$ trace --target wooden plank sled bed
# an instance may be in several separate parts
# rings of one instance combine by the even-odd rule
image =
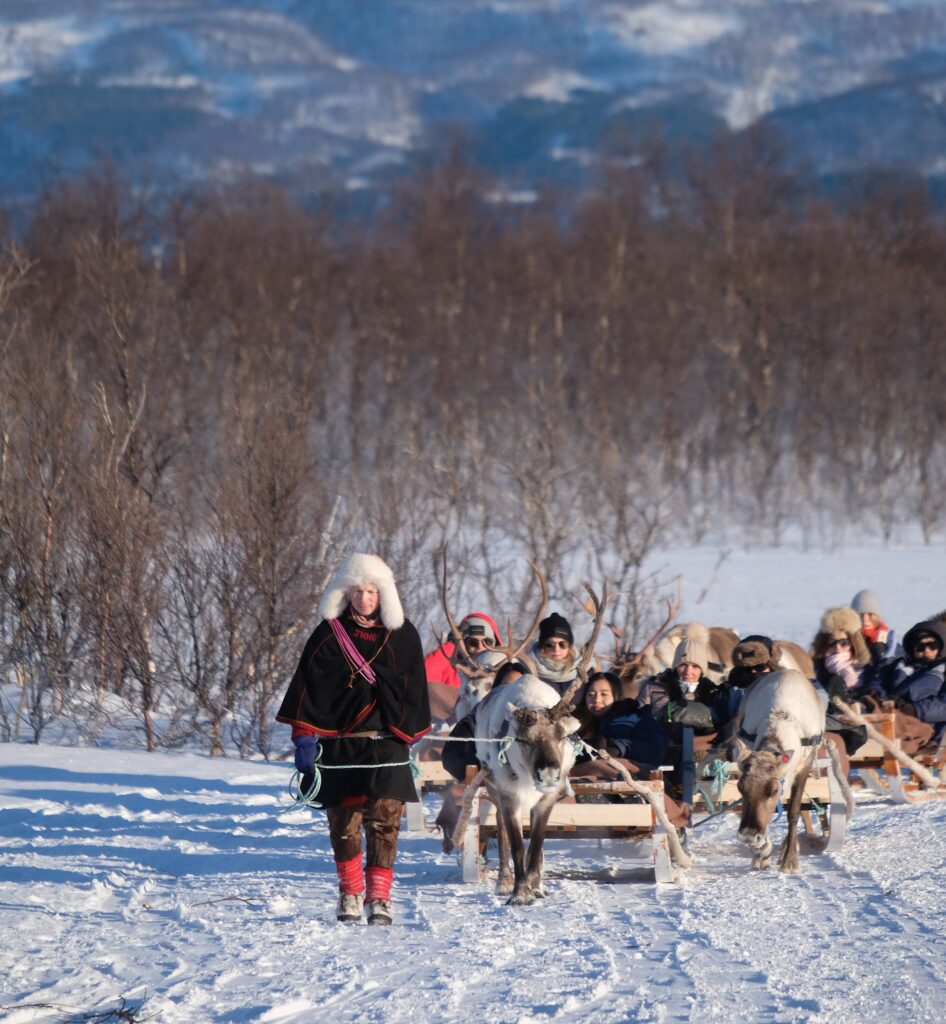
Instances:
[[[583,839],[614,840],[621,844],[622,851],[639,864],[641,860],[652,870],[655,882],[672,882],[676,880],[667,834],[659,823],[651,805],[645,802],[595,803],[575,803],[561,801],[553,808],[547,827],[546,839]],[[481,788],[472,796],[472,807],[464,838],[461,863],[463,882],[478,882],[483,880],[483,866],[480,859],[481,842],[496,836],[496,811],[485,790]],[[624,782],[586,782],[571,779],[575,796],[603,794],[628,796],[634,791]],[[664,786],[659,776],[643,784],[662,797]],[[529,820],[523,818],[524,835],[529,835]]]

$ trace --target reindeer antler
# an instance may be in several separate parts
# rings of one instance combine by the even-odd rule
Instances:
[[[620,670],[624,673],[640,664],[647,651],[663,633],[679,613],[682,606],[682,588],[678,579],[677,591],[675,599],[665,599],[667,614],[664,620],[641,647],[636,655],[630,661],[623,663]]]
[[[474,662],[465,645],[462,634],[450,610],[447,598],[447,582],[448,578],[447,561],[447,548],[445,543],[442,550],[442,569],[441,596],[442,604],[450,629],[454,643],[465,661],[472,666]]]
[[[532,639],[544,614],[548,599],[548,588],[545,576],[537,566],[530,561],[529,565],[539,582],[541,593],[541,600],[531,625],[520,645],[514,651],[510,650],[512,642],[511,631],[508,635],[509,645],[505,652],[510,662],[518,660]]]
[[[441,594],[442,604],[454,642],[462,657],[457,662],[456,667],[458,671],[471,678],[485,678],[495,676],[495,670],[488,670],[480,667],[465,645],[462,634],[449,608],[447,597],[447,550],[445,545],[442,552],[442,569]],[[511,625],[507,625],[507,634],[508,642],[506,646],[493,648],[497,653],[503,654],[510,663],[523,657],[523,652],[533,637],[544,612],[548,598],[548,589],[545,576],[533,562],[528,563],[539,581],[541,593],[541,600],[531,626],[519,646],[512,650],[512,640]]]
[[[607,583],[604,584],[600,600],[588,582],[582,580],[582,585],[588,593],[595,612],[594,622],[591,635],[583,648],[575,679],[561,698],[563,703],[570,704],[577,692],[587,682],[587,670],[593,656],[601,626],[605,609],[610,598]]]

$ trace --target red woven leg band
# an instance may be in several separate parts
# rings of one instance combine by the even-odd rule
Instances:
[[[335,864],[339,880],[340,889],[343,893],[356,894],[364,892],[365,884],[361,855],[346,861],[336,861]]]
[[[393,869],[372,866],[367,868],[367,901],[380,899],[389,900],[393,881]]]

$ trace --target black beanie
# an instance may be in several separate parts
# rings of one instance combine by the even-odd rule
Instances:
[[[551,615],[541,621],[539,627],[539,646],[552,638],[563,638],[571,645],[575,644],[571,627],[567,619],[554,611]]]

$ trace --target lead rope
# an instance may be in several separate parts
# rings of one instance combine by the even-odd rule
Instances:
[[[296,770],[290,780],[289,791],[295,806],[288,809],[290,811],[302,808],[322,809],[323,805],[317,799],[322,783],[322,772],[328,770],[357,769],[368,769],[409,766],[414,779],[419,778],[421,771],[414,756],[413,748],[409,748],[408,758],[402,761],[373,764],[326,765],[321,762],[322,751],[320,743],[316,750],[316,756],[312,773],[302,773]],[[501,764],[508,765],[508,751],[516,739],[513,735],[499,739],[476,739],[472,742],[500,743],[498,758]],[[388,734],[362,733],[352,733],[340,738],[363,738],[375,740],[390,739],[395,738]],[[471,742],[470,738],[456,737],[430,737],[439,742]],[[301,782],[304,774],[312,774],[313,781],[306,792],[302,790]],[[567,795],[574,795],[569,782],[567,784]]]
[[[730,776],[728,762],[715,757],[708,766],[710,783],[708,790],[698,783],[698,788],[705,800],[711,816],[716,816],[716,804],[721,800],[725,785]],[[707,777],[704,771],[704,778]]]
[[[312,773],[302,773],[297,768],[290,780],[289,791],[295,805],[290,811],[302,808],[322,809],[323,805],[317,799],[322,783],[322,772],[328,770],[359,769],[369,769],[409,766],[414,779],[420,776],[420,769],[417,764],[412,750],[408,750],[408,758],[402,761],[370,764],[327,765],[321,762],[322,754],[321,744],[317,744]],[[312,782],[307,790],[303,792],[301,783],[304,774],[312,774]],[[381,733],[380,735],[365,735],[365,738],[378,739],[392,738]]]

